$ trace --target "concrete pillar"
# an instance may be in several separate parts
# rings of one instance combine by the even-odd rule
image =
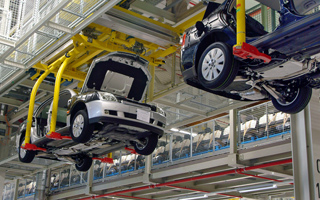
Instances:
[[[294,187],[295,199],[309,199],[311,200],[320,199],[320,133],[320,125],[319,121],[320,117],[319,90],[313,90],[313,94],[309,105],[302,111],[296,114],[291,115],[292,139],[293,170],[294,172]]]
[[[5,171],[0,171],[0,200],[2,200],[3,196],[4,187],[5,177]]]

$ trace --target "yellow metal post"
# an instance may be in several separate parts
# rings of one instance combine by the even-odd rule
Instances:
[[[245,0],[237,0],[236,3],[236,14],[237,20],[236,18],[237,28],[237,42],[236,46],[242,46],[242,44],[246,42],[246,28],[245,11]]]
[[[237,43],[233,48],[233,55],[234,55],[243,59],[260,59],[264,61],[265,63],[269,63],[271,60],[271,56],[268,55],[264,53],[261,53],[256,47],[246,43],[246,33],[245,4],[245,0],[237,0],[236,3],[236,14],[237,20],[236,18],[237,30]]]
[[[35,99],[38,89],[43,80],[50,74],[50,70],[48,68],[39,78],[36,82],[34,86],[33,87],[30,97],[29,109],[28,111],[27,124],[25,136],[25,140],[24,144],[30,143],[30,137],[32,122],[33,118],[32,120],[33,115]]]
[[[52,110],[51,120],[50,127],[50,131],[46,134],[49,135],[53,132],[55,132],[56,126],[57,114],[59,97],[61,80],[62,76],[64,71],[68,65],[69,61],[72,60],[74,55],[75,55],[74,51],[70,51],[70,56],[66,58],[59,69],[58,74],[57,72],[55,84],[53,101]]]

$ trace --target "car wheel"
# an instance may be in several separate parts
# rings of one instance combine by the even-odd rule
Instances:
[[[31,151],[23,149],[20,147],[24,144],[25,140],[25,137],[23,137],[20,139],[19,146],[19,160],[24,163],[30,163],[32,162],[34,158],[36,153],[35,151]]]
[[[89,124],[89,121],[87,112],[84,110],[79,110],[74,116],[71,122],[70,130],[71,132],[71,136],[73,140],[74,141],[80,143],[84,143],[88,142],[91,138],[94,130],[94,126],[93,124]]]
[[[299,112],[305,108],[309,102],[312,94],[312,88],[308,87],[301,87],[303,88],[298,88],[294,90],[290,90],[292,91],[289,96],[285,98],[285,102],[281,102],[278,100],[272,97],[272,102],[276,109],[277,109],[280,111],[291,114],[294,114]]]
[[[144,155],[148,155],[152,154],[152,153],[155,149],[157,145],[158,141],[158,136],[156,134],[152,134],[147,137],[140,139],[139,140],[143,143],[141,144],[136,142],[134,145],[135,151],[139,154]]]
[[[92,164],[92,158],[91,158],[87,156],[82,156],[84,157],[78,157],[76,160],[75,168],[79,171],[83,171],[84,172],[89,170]]]
[[[208,47],[206,49],[203,53],[199,61],[197,70],[198,74],[198,80],[205,88],[217,90],[222,90],[229,86],[235,78],[238,72],[239,67],[231,52],[230,47],[225,44],[220,42],[217,42],[212,44]]]

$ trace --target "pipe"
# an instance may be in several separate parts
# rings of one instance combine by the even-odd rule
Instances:
[[[139,191],[143,190],[152,189],[159,187],[169,186],[170,185],[182,183],[210,178],[226,175],[242,172],[247,171],[263,168],[280,165],[291,163],[292,163],[292,158],[284,160],[278,161],[277,161],[259,165],[242,168],[229,170],[221,172],[218,172],[210,174],[189,178],[163,183],[146,186],[130,189],[114,192],[109,193],[90,197],[79,199],[77,200],[84,200],[97,199],[101,197],[114,196],[120,194],[126,193]]]
[[[188,190],[193,191],[206,193],[210,193],[212,192],[201,190],[195,189],[183,187],[168,185],[168,187],[170,187],[175,188]],[[242,198],[242,196],[238,196],[232,195],[221,193],[217,193],[217,195],[226,196],[238,198]]]

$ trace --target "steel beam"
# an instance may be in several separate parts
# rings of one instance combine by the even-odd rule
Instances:
[[[23,166],[27,167],[31,168],[29,167],[34,168],[43,168],[43,165],[36,164],[32,163],[24,163],[17,161],[16,161],[12,160],[14,161],[10,161],[7,163],[11,164]]]
[[[0,97],[0,103],[3,104],[15,107],[19,107],[23,102],[15,99],[4,97]]]
[[[54,89],[54,86],[44,83],[42,83],[39,88],[39,90],[46,91],[52,93],[53,93]],[[33,87],[35,83],[36,82],[28,79],[27,79],[25,80],[18,85],[21,85],[29,88],[33,88]]]
[[[39,29],[48,21],[55,15],[63,8],[71,2],[71,0],[66,0],[59,4],[54,8],[52,9],[50,13],[45,16],[42,20],[34,25],[36,26],[34,26],[16,42],[14,47],[12,47],[3,54],[0,56],[0,60],[4,60],[14,51],[22,44],[27,40]]]
[[[15,46],[15,42],[11,40],[8,40],[4,38],[0,37],[0,44],[3,44],[7,46],[14,47]]]
[[[252,151],[247,152],[239,154],[239,159],[242,161],[247,161],[263,157],[268,157],[277,155],[282,154],[290,153],[291,151],[291,145],[288,140],[288,143],[284,144],[280,144],[276,146],[273,145],[265,148],[255,149],[253,147]]]
[[[167,177],[180,174],[187,173],[191,173],[195,171],[195,169],[199,170],[216,167],[223,165],[227,165],[228,163],[228,158],[226,157],[222,158],[220,158],[215,160],[215,162],[212,162],[212,160],[210,160],[203,162],[198,162],[200,161],[194,162],[189,162],[188,166],[185,166],[185,164],[182,164],[180,167],[179,165],[177,166],[167,167],[166,170],[161,171],[157,172],[153,172],[151,175],[151,179],[155,179]]]
[[[146,15],[149,15],[160,19],[164,18],[170,22],[173,23],[177,22],[176,21],[174,14],[170,12],[163,9],[158,8],[151,4],[145,1],[134,1],[129,7]]]
[[[0,166],[6,163],[18,158],[18,157],[17,153],[16,155],[9,157],[0,161]]]
[[[154,102],[168,106],[176,108],[190,112],[194,113],[198,115],[204,116],[208,116],[205,114],[207,113],[200,110],[188,107],[188,106],[181,105],[173,103],[170,102],[162,99],[157,99],[155,100],[154,101]]]
[[[146,21],[139,18],[118,10],[116,9],[111,9],[110,11],[100,17],[95,23],[104,26],[109,27],[115,30],[138,38],[147,41],[157,44],[161,46],[173,45],[178,42],[178,35],[175,33],[169,30]]]
[[[38,63],[45,57],[67,42],[71,37],[77,33],[78,33],[84,28],[101,16],[102,14],[110,9],[120,1],[121,0],[111,0],[91,15],[83,22],[72,30],[72,33],[69,33],[65,34],[65,36],[61,38],[45,50],[42,52],[35,58],[30,62],[28,63],[26,68],[28,69],[32,67],[36,64]],[[0,89],[1,90],[14,82],[16,81],[14,80],[19,80],[17,77],[26,75],[24,70],[19,70],[13,75],[3,83]],[[59,7],[65,3],[68,3],[70,0],[66,1],[64,1],[63,4],[59,4]],[[43,20],[44,25],[47,22]],[[29,39],[30,35],[28,37],[28,33],[26,34]],[[37,31],[32,29],[34,33],[35,31]],[[12,49],[8,51],[12,52]],[[1,96],[2,92],[0,95]]]
[[[72,33],[72,29],[68,27],[62,25],[49,21],[45,24],[45,25],[51,28],[67,33]]]
[[[23,65],[23,64],[8,60],[4,60],[4,64],[7,65],[15,67],[22,69],[25,69],[25,65]],[[22,53],[21,51],[20,53]]]
[[[240,108],[244,106],[246,106],[252,103],[253,102],[237,102],[223,108],[218,109],[207,113],[206,116],[199,116],[193,117],[189,119],[184,120],[181,122],[180,122],[167,126],[167,129],[180,127],[185,125],[188,124],[193,123],[198,121],[203,120],[211,116],[212,116],[227,112],[232,109]]]

